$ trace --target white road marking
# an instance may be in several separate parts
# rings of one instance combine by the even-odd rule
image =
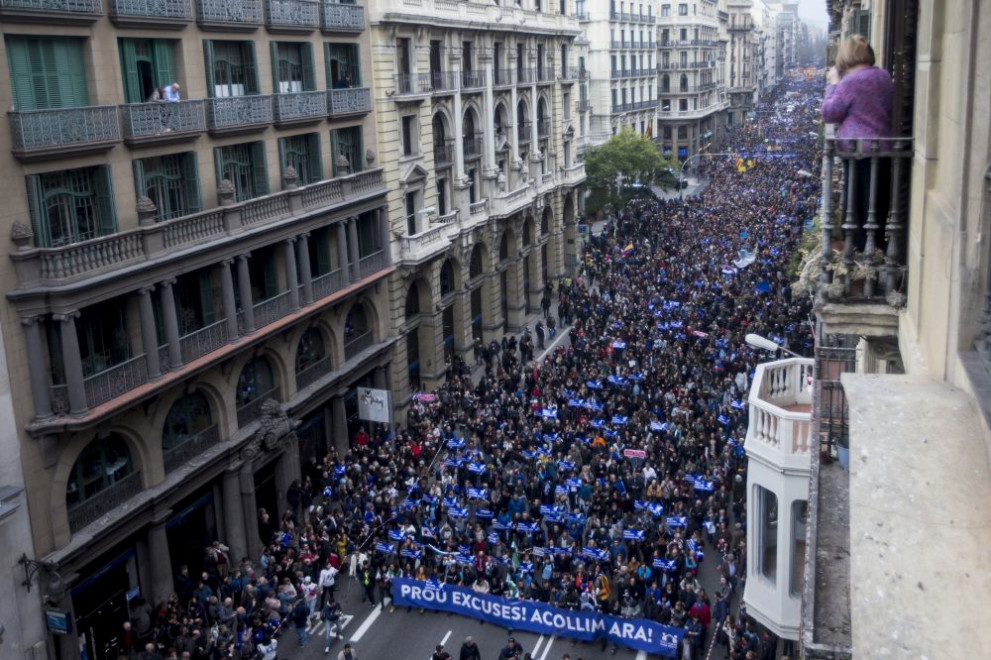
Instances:
[[[375,607],[373,611],[362,623],[350,640],[351,643],[358,642],[365,635],[381,614],[383,610],[381,608]]]
[[[532,652],[532,656],[535,657],[539,652],[539,650],[544,640],[544,636],[541,634],[536,643]]]
[[[540,656],[540,660],[546,660],[549,654],[551,648],[554,641],[554,637],[550,637],[542,655]]]
[[[441,645],[445,645],[451,636],[453,632],[452,630],[449,630],[446,634],[441,641]]]
[[[318,635],[323,633],[327,622],[320,619],[312,619],[308,625],[307,630],[310,635]],[[342,631],[354,619],[354,615],[344,614],[341,619],[341,625]]]
[[[639,651],[635,659],[636,660],[647,660],[647,654],[645,651],[641,650],[642,651]]]

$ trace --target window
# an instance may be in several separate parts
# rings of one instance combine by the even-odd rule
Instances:
[[[418,233],[417,220],[417,212],[419,208],[418,198],[419,196],[419,191],[410,191],[405,194],[405,205],[407,228],[407,236],[412,236]]]
[[[683,3],[679,5],[679,15],[682,16],[687,16],[688,14],[688,5]]]
[[[362,171],[364,167],[364,153],[362,131],[360,126],[331,130],[331,151],[333,171],[333,176],[341,176]]]
[[[236,394],[236,404],[239,409],[252,402],[270,397],[278,399],[278,395],[275,391],[277,387],[273,371],[266,358],[262,357],[255,357],[243,367],[238,379]]]
[[[417,133],[418,119],[416,115],[406,115],[401,117],[402,156],[411,156],[415,155],[419,152],[418,137]]]
[[[679,140],[686,140],[688,137],[688,130],[687,126],[678,126],[677,136]]]
[[[420,366],[419,353],[418,328],[414,328],[408,333],[406,341],[407,355],[407,366],[409,387],[412,392],[421,389]]]
[[[562,92],[562,103],[564,111],[564,119],[569,121],[572,117],[572,110],[569,92]]]
[[[197,160],[194,152],[182,153],[134,160],[133,165],[135,185],[138,198],[147,197],[156,205],[155,221],[158,222],[191,214],[200,211],[202,207],[200,197]]]
[[[66,504],[71,516],[72,511],[76,506],[93,497],[134,471],[133,463],[126,443],[122,437],[112,433],[107,439],[95,439],[87,445],[76,460],[69,474],[66,490]]]
[[[209,402],[202,392],[196,390],[190,394],[183,396],[172,405],[168,413],[162,429],[162,449],[167,454],[172,450],[181,446],[194,437],[213,426],[212,416]]]
[[[209,267],[198,271],[181,275],[176,278],[176,283],[173,289],[177,311],[180,336],[185,336],[216,322],[218,317],[218,305],[221,295],[219,290],[215,291],[213,280]]]
[[[567,80],[569,77],[568,48],[566,44],[562,44],[560,47],[561,69],[562,74],[561,76],[563,80]]]
[[[361,86],[361,78],[360,55],[357,44],[348,44],[326,43],[325,48],[326,70],[327,84],[328,88],[344,88]]]
[[[299,341],[295,359],[295,373],[300,374],[323,360],[326,356],[326,349],[322,334],[319,329],[315,327],[311,327],[304,332]]]
[[[293,93],[316,90],[315,75],[311,44],[298,42],[270,42],[274,89],[278,93]]]
[[[670,17],[671,13],[671,6],[669,5],[662,5],[661,8],[661,16],[664,17]]]
[[[407,75],[412,73],[412,53],[411,40],[408,38],[398,38],[396,50],[397,54],[397,67],[399,75]]]
[[[7,36],[6,45],[15,110],[25,110],[75,107],[88,105],[88,99],[81,39]]]
[[[96,166],[28,176],[27,184],[32,225],[36,247],[56,247],[115,233],[116,225],[111,174],[108,166]]]
[[[206,63],[207,87],[209,96],[215,98],[246,95],[259,93],[254,45],[252,42],[208,40],[204,42]]]
[[[283,176],[290,165],[295,169],[298,179],[298,185],[308,185],[322,180],[322,165],[320,155],[319,135],[314,133],[286,137],[279,140],[279,150],[281,169]]]
[[[141,103],[151,100],[158,89],[177,81],[174,52],[174,41],[158,39],[118,39],[124,86],[124,94],[126,103]]]
[[[800,598],[803,584],[804,572],[804,558],[806,554],[806,539],[808,516],[808,502],[804,500],[797,500],[792,502],[792,511],[791,522],[792,526],[791,541],[791,558],[790,595],[795,598]]]
[[[778,508],[777,498],[774,493],[760,486],[756,486],[757,514],[757,536],[756,551],[757,572],[764,578],[774,584],[776,579],[777,557],[777,542]]]
[[[264,147],[264,142],[245,143],[215,148],[214,153],[218,188],[223,180],[228,180],[235,186],[235,201],[243,201],[268,194],[268,180]]]
[[[131,358],[130,345],[127,317],[127,303],[123,298],[116,298],[83,308],[76,324],[76,329],[84,378],[106,371],[116,365],[124,362]]]

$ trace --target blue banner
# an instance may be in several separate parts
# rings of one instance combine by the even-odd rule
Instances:
[[[664,626],[645,619],[633,618],[629,619],[592,612],[574,611],[555,608],[540,602],[511,600],[495,596],[479,594],[467,588],[445,585],[440,588],[431,587],[427,583],[403,578],[395,578],[392,583],[392,597],[395,605],[428,609],[457,614],[508,628],[587,641],[606,639],[612,643],[648,653],[675,658],[685,631],[681,628]]]

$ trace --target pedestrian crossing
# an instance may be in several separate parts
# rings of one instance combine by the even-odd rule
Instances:
[[[307,626],[307,631],[308,635],[323,635],[327,625],[334,625],[317,617],[316,619],[310,619]],[[346,630],[349,623],[353,620],[354,616],[349,614],[342,614],[340,621],[342,629]]]

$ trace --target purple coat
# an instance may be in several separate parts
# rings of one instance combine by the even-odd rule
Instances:
[[[823,120],[828,123],[838,124],[836,134],[838,138],[892,138],[893,81],[887,70],[871,66],[849,72],[838,84],[827,86],[821,112]]]

